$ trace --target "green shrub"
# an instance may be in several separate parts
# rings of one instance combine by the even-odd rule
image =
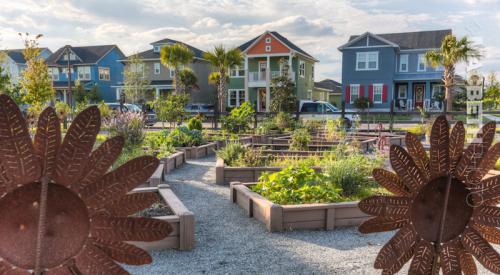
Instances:
[[[189,130],[197,130],[201,131],[203,130],[202,123],[201,119],[200,119],[197,117],[193,117],[188,121],[188,125],[187,126]]]
[[[144,145],[149,147],[149,149],[154,150],[158,150],[161,146],[162,144],[167,143],[168,143],[168,133],[170,133],[166,130],[161,130],[163,131],[147,132],[146,133],[144,141]]]
[[[241,156],[240,154],[239,158],[234,161],[233,166],[240,167],[257,167],[262,166],[265,162],[262,157],[262,150],[260,149],[254,149],[246,147],[244,152]]]
[[[283,112],[280,112],[275,116],[274,121],[276,126],[283,132],[287,130],[294,130],[295,126],[295,121],[291,114]]]
[[[174,145],[173,147],[171,143],[164,143],[160,145],[159,150],[157,156],[159,159],[168,157],[174,153],[176,151]]]
[[[225,147],[221,149],[216,151],[216,156],[219,158],[223,159],[226,165],[231,166],[245,154],[246,150],[245,146],[237,142],[228,142]]]
[[[343,199],[340,195],[340,189],[333,183],[325,179],[323,175],[315,172],[312,168],[303,165],[297,167],[291,166],[275,173],[264,173],[260,178],[258,183],[252,187],[253,191],[258,193],[275,203],[280,204],[292,204],[315,203],[326,203],[342,201]]]
[[[128,112],[126,113],[119,113],[115,116],[113,118],[110,123],[109,130],[111,136],[122,136],[126,142],[124,147],[129,148],[136,147],[141,145],[144,139],[144,124],[142,116],[139,114]]]
[[[253,120],[255,111],[254,110],[249,102],[245,102],[238,107],[231,110],[230,114],[226,116],[222,117],[221,121],[222,123],[222,130],[227,132],[236,134],[240,133],[244,133],[250,129],[250,124]]]
[[[199,146],[205,143],[203,136],[201,131],[197,130],[189,130],[186,126],[181,126],[176,128],[169,133],[167,137],[167,142],[169,142],[175,147],[184,147]]]
[[[112,168],[115,169],[130,160],[141,156],[147,155],[151,155],[151,154],[145,151],[144,150],[144,149],[139,146],[134,146],[136,147],[132,147],[124,148],[122,152],[118,158],[114,163]]]
[[[308,146],[311,140],[311,136],[308,130],[304,128],[299,128],[301,129],[296,129],[293,133],[291,139],[290,150],[293,150],[304,151],[308,150]]]
[[[270,132],[272,131],[278,131],[280,130],[276,124],[273,118],[265,118],[258,126],[255,131],[258,134],[264,135],[272,133]]]

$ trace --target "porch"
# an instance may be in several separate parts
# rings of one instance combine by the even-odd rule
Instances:
[[[401,111],[413,111],[419,108],[423,108],[427,112],[442,112],[444,107],[443,101],[444,87],[440,81],[429,80],[425,81],[398,81],[394,82],[393,97],[394,101],[394,110]]]
[[[292,81],[295,81],[295,72],[292,71],[293,65],[293,58],[288,54],[283,55],[250,55],[245,58],[245,70],[247,73],[248,87],[264,87],[268,86],[273,78],[285,75],[286,73]]]

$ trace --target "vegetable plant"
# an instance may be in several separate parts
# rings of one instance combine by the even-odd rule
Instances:
[[[244,133],[250,129],[250,123],[253,121],[255,112],[250,103],[249,102],[245,102],[238,107],[231,110],[230,114],[226,116],[221,119],[222,123],[222,130],[227,132],[236,134],[240,133]]]
[[[299,128],[294,131],[292,135],[291,140],[290,149],[293,150],[304,151],[308,150],[308,146],[311,140],[311,136],[308,130],[304,128]]]

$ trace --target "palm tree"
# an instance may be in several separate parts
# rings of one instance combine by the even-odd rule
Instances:
[[[180,71],[179,75],[180,81],[182,84],[186,92],[188,92],[194,89],[199,89],[199,87],[197,84],[197,78],[194,72],[190,69],[184,69]]]
[[[194,53],[186,46],[182,44],[177,43],[175,44],[169,45],[161,48],[160,55],[161,63],[165,66],[169,68],[174,69],[174,82],[175,92],[179,94],[185,93],[185,88],[180,79],[180,67],[188,65],[192,61],[194,57]]]
[[[219,104],[219,110],[221,113],[224,109],[225,97],[226,86],[228,82],[227,74],[227,70],[235,66],[240,66],[243,61],[243,56],[241,52],[238,48],[227,49],[222,45],[216,45],[213,50],[205,53],[204,58],[209,61],[212,65],[217,71],[219,75],[219,79],[217,84],[217,97]],[[209,78],[210,81],[210,75]]]
[[[453,101],[452,89],[455,83],[455,64],[462,62],[468,62],[474,58],[480,58],[481,56],[479,49],[475,47],[467,37],[464,37],[459,40],[453,35],[449,34],[442,41],[439,51],[428,51],[425,56],[427,62],[433,67],[444,66],[444,74],[443,78],[445,89],[446,111],[452,111]]]

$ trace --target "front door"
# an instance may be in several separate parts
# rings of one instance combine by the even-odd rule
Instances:
[[[264,81],[266,80],[267,72],[267,61],[259,61],[259,76],[258,80],[260,81]]]
[[[415,108],[419,107],[422,108],[423,108],[424,99],[425,89],[425,84],[415,84],[414,87],[414,96]]]
[[[266,97],[266,88],[259,88],[258,91],[258,112],[265,112],[266,110],[266,104],[267,106]]]

